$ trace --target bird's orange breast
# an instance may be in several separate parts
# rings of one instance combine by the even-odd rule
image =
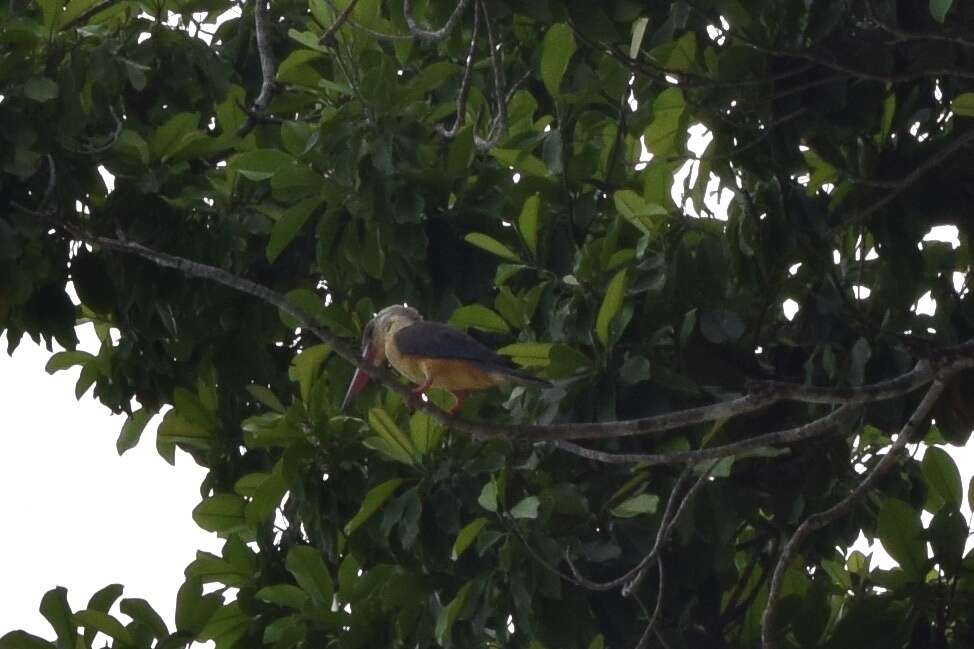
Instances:
[[[415,383],[421,385],[429,378],[433,378],[430,387],[454,391],[476,390],[489,388],[506,382],[504,375],[487,372],[467,361],[455,359],[426,358],[402,354],[394,365],[398,371]]]

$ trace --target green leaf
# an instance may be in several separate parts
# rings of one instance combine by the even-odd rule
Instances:
[[[334,589],[332,580],[319,550],[310,546],[296,546],[289,551],[285,564],[286,569],[292,574],[302,590],[308,594],[315,605],[330,610],[333,602]]]
[[[273,263],[288,245],[292,242],[309,218],[324,202],[318,195],[305,199],[285,211],[274,225],[266,250],[266,256],[269,262]]]
[[[189,578],[182,584],[177,594],[175,617],[176,628],[180,632],[195,635],[203,628],[222,603],[222,596],[218,593],[211,593],[206,596],[202,595],[202,585],[199,579]]]
[[[77,365],[84,365],[95,358],[92,354],[80,350],[76,351],[65,351],[56,353],[50,358],[45,366],[45,371],[49,374],[53,374],[61,370],[68,369]]]
[[[308,401],[319,370],[329,355],[331,350],[327,344],[318,344],[304,349],[296,356],[292,360],[289,372],[289,377],[298,383],[300,396],[303,402]]]
[[[234,602],[227,605],[219,607],[199,632],[199,638],[205,640],[214,640],[216,646],[222,649],[232,649],[236,644],[246,633],[253,620],[242,612],[239,602]]]
[[[648,494],[641,494],[636,496],[629,498],[610,510],[611,514],[616,517],[621,518],[630,518],[644,514],[651,514],[656,512],[659,502],[659,496]]]
[[[458,592],[451,602],[440,611],[434,630],[437,642],[442,646],[448,644],[449,636],[453,625],[465,605],[469,593],[474,581],[468,581]]]
[[[181,443],[198,448],[208,448],[212,438],[212,431],[198,423],[191,422],[181,416],[177,410],[173,409],[166,413],[157,430],[157,440],[166,443]]]
[[[951,109],[956,115],[968,117],[974,117],[974,92],[967,92],[959,95],[952,100],[951,105]]]
[[[598,338],[603,345],[607,346],[610,338],[610,333],[609,329],[613,319],[618,313],[622,307],[625,294],[626,268],[618,272],[610,281],[596,318],[596,333]]]
[[[648,23],[649,22],[647,17],[640,17],[633,22],[632,27],[632,35],[630,43],[629,56],[632,59],[636,58],[641,48],[642,43]]]
[[[73,620],[72,612],[67,600],[67,590],[63,587],[57,587],[45,593],[41,601],[40,612],[53,628],[58,638],[58,646],[66,649],[75,647],[77,634],[77,626]]]
[[[161,640],[169,635],[168,629],[162,618],[149,604],[146,600],[138,598],[124,598],[120,604],[120,612],[125,615],[140,623],[152,633],[154,637]]]
[[[400,478],[394,478],[378,485],[370,490],[366,495],[357,514],[344,526],[344,534],[349,537],[362,525],[368,521],[385,503],[406,480]]]
[[[282,402],[278,398],[271,389],[262,385],[250,384],[244,387],[252,397],[264,405],[279,413],[284,413],[286,409]]]
[[[490,150],[490,155],[502,164],[522,174],[539,178],[545,178],[549,176],[549,170],[543,161],[529,151],[524,149],[512,149],[494,148]]]
[[[927,557],[926,552],[926,542],[923,537],[923,530],[920,519],[920,513],[901,500],[888,498],[883,503],[880,509],[877,530],[877,534],[883,546],[892,558],[896,560],[905,573],[913,579],[918,581],[923,576]]]
[[[500,354],[511,357],[513,361],[522,366],[529,367],[545,367],[549,365],[553,346],[551,343],[515,343],[500,348],[496,351]]]
[[[92,595],[88,602],[87,609],[89,610],[106,613],[110,610],[115,601],[120,597],[123,591],[123,586],[120,584],[111,584],[101,589]],[[85,642],[90,645],[99,629],[94,627],[88,627],[84,634]],[[74,621],[78,621],[76,616]]]
[[[245,507],[245,519],[248,524],[254,526],[267,520],[271,520],[287,489],[287,483],[278,469],[273,472],[259,485],[254,493],[253,498]]]
[[[514,262],[523,263],[523,261],[511,250],[506,246],[495,239],[485,234],[479,233],[469,233],[463,239],[468,243],[500,257]]]
[[[52,80],[45,77],[35,77],[24,83],[24,93],[27,98],[37,102],[46,102],[57,98],[59,94],[59,86]]]
[[[299,610],[303,609],[309,601],[309,596],[305,591],[298,587],[290,584],[280,584],[262,588],[255,593],[254,597],[259,600],[279,606],[291,608]]]
[[[560,85],[569,63],[576,50],[576,45],[573,31],[566,23],[556,23],[549,28],[544,37],[541,46],[541,55],[540,64],[542,80],[549,93],[556,97],[560,96]]]
[[[119,455],[134,447],[138,442],[147,424],[155,414],[155,411],[144,408],[140,408],[128,417],[122,427],[116,443],[116,448]]]
[[[540,194],[534,194],[526,199],[523,205],[518,220],[518,228],[526,246],[533,256],[537,257],[538,223],[538,217],[540,201]]]
[[[47,640],[20,630],[8,632],[0,638],[0,649],[55,649],[55,645]]]
[[[962,483],[959,471],[953,460],[947,452],[938,447],[931,446],[926,449],[921,465],[922,472],[928,487],[938,495],[940,499],[953,509],[960,509],[963,500]]]
[[[677,137],[684,133],[682,122],[686,107],[682,92],[679,88],[669,88],[661,92],[653,102],[653,119],[644,132],[645,145],[649,152],[656,156],[667,156],[676,152]]]
[[[246,504],[244,500],[235,494],[219,493],[204,500],[193,509],[192,516],[195,522],[204,530],[225,534],[245,527],[245,520],[244,515]]]
[[[454,543],[451,555],[452,560],[457,560],[476,539],[487,522],[486,517],[479,517],[465,526],[458,534]]]
[[[478,498],[478,503],[485,509],[491,512],[496,512],[498,508],[498,492],[496,483],[492,481],[485,484]]]
[[[270,179],[283,170],[294,165],[295,161],[291,155],[277,149],[259,149],[240,154],[231,160],[230,167],[236,170],[245,177],[253,181],[259,181]]]
[[[442,426],[428,414],[421,411],[417,411],[410,418],[410,425],[409,423],[411,441],[418,452],[423,455],[435,450],[439,447],[443,432]]]
[[[516,519],[536,519],[538,514],[538,510],[540,502],[536,496],[530,496],[523,499],[514,506],[510,511],[511,516]]]
[[[369,412],[368,419],[370,426],[391,448],[396,449],[396,453],[401,454],[403,463],[414,464],[418,454],[409,437],[405,435],[392,418],[382,408],[372,408]]]
[[[639,194],[634,191],[626,189],[615,192],[613,198],[616,209],[623,217],[644,234],[649,235],[660,229],[668,216],[668,212],[664,207],[647,201]]]
[[[160,160],[182,146],[184,136],[196,130],[200,120],[199,113],[182,112],[174,115],[166,121],[163,125],[156,129],[149,141],[149,150],[153,159]]]
[[[943,24],[947,14],[950,10],[953,4],[953,0],[929,0],[929,5],[930,13],[936,22]]]
[[[458,307],[448,320],[450,324],[463,328],[474,328],[493,333],[510,333],[510,328],[504,319],[494,311],[482,305],[475,304]]]
[[[102,611],[87,609],[74,614],[74,623],[87,629],[84,636],[88,637],[90,631],[93,640],[95,632],[100,632],[112,638],[121,644],[130,646],[134,645],[134,640],[130,633],[119,621]]]

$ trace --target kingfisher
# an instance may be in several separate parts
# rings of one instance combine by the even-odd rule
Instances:
[[[467,391],[478,390],[511,383],[517,384],[550,387],[549,382],[522,371],[509,359],[500,355],[462,331],[446,324],[425,320],[416,309],[401,305],[392,305],[381,310],[367,324],[363,332],[361,353],[364,361],[374,366],[379,366],[386,361],[402,375],[417,386],[413,389],[414,394],[422,394],[432,387],[451,391],[456,403],[449,412],[454,415],[461,408]],[[368,375],[357,367],[342,403],[342,411],[363,390],[369,380]]]

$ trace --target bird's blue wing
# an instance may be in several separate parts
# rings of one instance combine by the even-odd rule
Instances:
[[[419,321],[398,331],[394,336],[394,343],[402,354],[430,358],[461,359],[492,366],[499,369],[512,367],[513,363],[507,358],[496,353],[464,332],[442,323],[425,321]]]

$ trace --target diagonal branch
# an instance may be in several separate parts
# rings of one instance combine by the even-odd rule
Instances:
[[[507,104],[508,98],[504,89],[506,85],[504,76],[502,56],[502,46],[496,42],[487,3],[482,0],[478,0],[478,4],[483,14],[488,39],[496,102],[496,114],[492,120],[487,139],[482,139],[475,135],[475,143],[479,151],[487,151],[498,144],[507,131]]]
[[[567,554],[565,558],[575,579],[585,588],[595,591],[606,591],[620,588],[623,596],[629,597],[642,581],[647,569],[657,557],[668,540],[672,529],[682,516],[693,497],[707,480],[718,462],[713,462],[698,478],[688,491],[681,498],[679,495],[692,474],[695,465],[691,463],[686,466],[674,486],[662,516],[653,547],[636,566],[617,578],[603,582],[597,582],[583,576]]]
[[[236,134],[242,137],[251,131],[260,120],[260,116],[269,104],[276,90],[275,78],[276,72],[276,64],[271,45],[270,25],[267,18],[267,7],[270,0],[256,0],[254,12],[255,36],[261,71],[262,80],[260,93],[251,106],[246,122],[238,129]]]
[[[344,10],[338,15],[332,24],[319,39],[319,44],[329,44],[334,38],[335,34],[350,17],[357,5],[359,0],[351,0]]]
[[[941,164],[948,158],[963,148],[974,142],[974,129],[955,138],[901,179],[896,184],[892,189],[884,194],[882,198],[865,209],[856,213],[833,229],[833,234],[850,226],[865,222],[909,188],[922,177]]]
[[[677,452],[653,454],[637,453],[611,453],[585,448],[564,440],[558,440],[552,443],[557,448],[595,461],[612,464],[641,464],[645,466],[652,466],[717,459],[739,455],[758,448],[782,444],[790,444],[827,434],[856,411],[855,405],[847,403],[836,409],[831,413],[806,424],[789,429],[772,432],[716,447]]]
[[[416,406],[449,428],[479,438],[514,438],[531,441],[545,440],[600,439],[653,434],[757,411],[783,400],[804,401],[806,387],[789,384],[770,384],[739,398],[665,414],[631,420],[587,423],[504,425],[481,423],[458,419],[430,403],[421,402]],[[154,250],[135,242],[92,235],[79,226],[57,218],[52,212],[41,213],[19,207],[25,211],[48,220],[80,241],[112,251],[140,257],[160,266],[174,269],[186,275],[209,280],[254,297],[287,313],[344,359],[384,386],[406,398],[413,394],[390,370],[365,363],[351,346],[328,329],[318,326],[309,315],[289,302],[285,296],[266,287],[218,268]],[[914,370],[891,380],[847,390],[812,389],[811,397],[837,403],[863,403],[890,399],[910,392],[935,378],[929,362],[921,360]],[[974,365],[974,340],[940,351],[942,371]]]
[[[769,590],[768,599],[762,618],[762,649],[773,649],[778,645],[776,635],[778,631],[776,617],[781,596],[785,573],[791,560],[801,543],[813,532],[825,527],[849,513],[879,479],[895,466],[903,450],[912,439],[920,426],[927,418],[945,388],[946,382],[959,367],[951,371],[941,371],[934,379],[923,398],[900,431],[898,436],[887,453],[855,488],[844,498],[834,506],[810,516],[796,529],[783,548],[774,569]],[[968,360],[960,367],[970,367],[974,362]]]
[[[412,4],[411,0],[403,0],[403,13],[408,27],[411,34],[419,39],[432,41],[441,40],[447,36],[453,29],[459,20],[470,0],[459,0],[453,12],[448,19],[444,26],[436,30],[427,30],[420,27],[416,22],[412,15]]]

